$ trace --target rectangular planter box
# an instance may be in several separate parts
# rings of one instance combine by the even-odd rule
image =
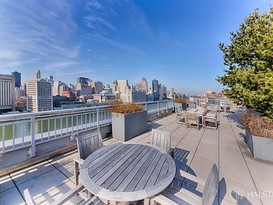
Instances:
[[[147,123],[147,111],[140,111],[140,112],[125,114],[116,113],[112,113],[112,132],[113,138],[115,138],[124,142],[140,134],[144,133],[147,129],[148,128]]]
[[[265,160],[273,162],[273,139],[269,138],[261,137],[253,135],[246,127],[245,143],[246,142],[254,158],[259,159]]]

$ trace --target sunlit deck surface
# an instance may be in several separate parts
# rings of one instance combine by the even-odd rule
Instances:
[[[273,164],[268,162],[253,159],[253,158],[243,139],[244,129],[238,122],[240,113],[220,113],[220,125],[218,130],[212,129],[204,129],[186,128],[185,125],[176,123],[175,115],[171,115],[153,122],[149,124],[149,129],[155,128],[170,131],[172,138],[172,145],[175,149],[175,158],[178,169],[186,170],[205,180],[214,162],[219,170],[219,177],[220,181],[219,192],[215,204],[272,204],[273,198]],[[39,164],[9,175],[5,177],[0,178],[0,205],[11,205],[24,204],[23,194],[23,190],[28,188],[34,199],[37,204],[48,204],[60,197],[74,186],[73,169],[73,160],[77,155],[76,149],[75,151],[65,154]],[[131,140],[131,141],[148,142],[151,132],[149,131]],[[76,196],[65,204],[81,204],[82,199],[78,196]],[[201,187],[183,184],[189,190],[194,190],[197,194]],[[105,145],[114,143],[119,141],[112,138],[104,140]],[[264,196],[263,193],[269,194],[270,196]]]

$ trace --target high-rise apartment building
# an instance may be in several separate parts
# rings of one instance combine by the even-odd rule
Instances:
[[[20,73],[16,71],[15,71],[11,73],[14,77],[15,79],[15,86],[16,88],[20,88],[21,86],[21,73]]]
[[[154,79],[152,82],[152,90],[154,98],[154,102],[155,101],[159,100],[159,87],[158,80]]]
[[[95,81],[91,81],[87,84],[92,88],[92,93],[94,94],[98,94],[103,91],[104,87],[103,83],[99,81],[93,82]]]
[[[78,97],[81,96],[91,96],[92,94],[92,89],[89,85],[89,82],[92,81],[88,78],[83,77],[79,77],[78,79],[77,77],[77,83],[75,87],[76,93],[77,91],[77,95]]]
[[[148,83],[145,77],[143,77],[141,81],[142,90],[144,90],[147,94],[148,92]]]
[[[0,74],[0,112],[2,112],[14,110],[15,106],[15,79],[13,75],[6,75]]]
[[[41,75],[40,70],[37,70],[36,75],[36,79],[27,82],[27,110],[29,110],[35,112],[52,110],[53,108],[53,103],[52,88],[52,84],[46,80],[45,79],[41,79]]]

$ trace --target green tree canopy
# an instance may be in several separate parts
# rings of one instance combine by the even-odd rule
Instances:
[[[219,48],[223,51],[224,63],[228,68],[224,71],[224,75],[217,78],[218,81],[225,86],[225,95],[235,102],[244,105],[250,109],[254,109],[262,113],[266,116],[273,118],[273,8],[271,5],[270,11],[262,14],[259,14],[258,10],[255,11],[246,18],[244,23],[242,23],[237,31],[231,33],[230,41],[231,40],[230,46],[222,43],[219,44]]]

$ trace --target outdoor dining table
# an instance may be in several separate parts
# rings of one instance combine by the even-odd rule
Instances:
[[[128,202],[141,200],[155,195],[163,191],[172,181],[175,175],[176,169],[175,163],[171,156],[164,150],[151,144],[137,143],[117,143],[101,148],[90,155],[84,162],[80,170],[80,177],[82,182],[86,189],[96,196],[103,199],[113,201],[124,201]]]

